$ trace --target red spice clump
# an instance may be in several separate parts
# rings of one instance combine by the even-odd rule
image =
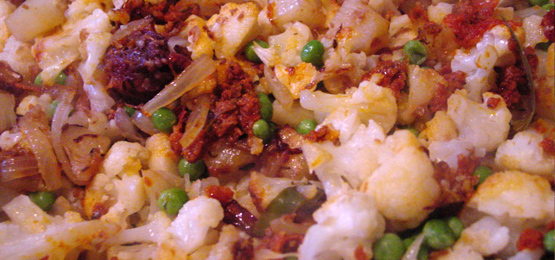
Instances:
[[[454,7],[452,14],[447,15],[444,19],[444,23],[450,28],[452,29],[458,43],[465,48],[473,47],[477,42],[479,42],[485,32],[495,26],[503,23],[502,21],[493,18],[494,10],[498,4],[499,0],[470,0],[458,2]]]

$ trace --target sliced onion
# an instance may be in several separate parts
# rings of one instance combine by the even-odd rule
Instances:
[[[420,233],[416,238],[411,244],[404,255],[402,259],[403,260],[417,260],[418,258],[418,253],[420,249],[425,238],[424,233]]]
[[[152,99],[143,106],[143,111],[151,115],[153,113],[158,109],[169,104],[180,97],[185,93],[190,90],[203,80],[214,72],[216,68],[216,62],[207,56],[202,54],[198,59],[194,60],[175,80],[170,83]]]
[[[22,117],[18,124],[29,143],[31,149],[36,158],[40,173],[46,185],[51,190],[59,189],[62,185],[61,171],[58,165],[57,159],[51,144],[49,135],[39,129],[46,127],[33,119],[28,112],[25,116]]]
[[[188,41],[185,39],[179,36],[174,36],[168,39],[168,45],[171,51],[175,51],[175,47],[178,46],[184,47],[187,45]]]
[[[111,45],[115,42],[120,40],[121,39],[126,37],[133,32],[142,28],[148,25],[152,22],[152,17],[148,16],[148,17],[138,20],[133,21],[125,25],[122,25],[119,30],[115,32],[110,40]]]
[[[34,156],[28,154],[26,155],[16,156],[7,158],[0,162],[0,182],[7,182],[12,180],[40,174],[38,167],[37,162]]]
[[[152,119],[141,112],[140,111],[136,111],[132,118],[132,122],[142,131],[147,134],[151,135],[155,134],[159,132],[155,127],[152,121]]]
[[[187,119],[185,132],[180,140],[180,143],[184,149],[189,146],[197,137],[201,132],[205,125],[210,107],[210,95],[203,95],[199,96],[189,118]]]
[[[518,17],[525,18],[534,15],[541,16],[543,17],[547,12],[548,11],[538,6],[534,6],[532,7],[515,11],[515,15],[520,16]]]
[[[290,92],[277,78],[274,73],[272,69],[267,66],[265,66],[264,70],[264,74],[270,88],[277,101],[286,109],[291,108],[294,99]]]
[[[13,95],[12,94],[1,91],[0,92],[0,104],[3,104],[0,108],[0,132],[2,132],[12,127],[16,124],[15,103],[15,99]]]
[[[115,113],[114,118],[117,126],[121,131],[121,135],[128,140],[141,143],[141,145],[145,145],[145,138],[139,134],[139,133],[131,120],[132,119],[128,116],[123,108],[118,108]]]
[[[72,90],[67,92],[62,92],[59,103],[53,116],[51,127],[52,137],[52,143],[55,154],[62,166],[62,168],[68,177],[72,175],[73,171],[72,170],[71,164],[62,146],[61,136],[63,127],[66,123],[68,119],[70,113],[72,109],[71,103],[75,94]]]

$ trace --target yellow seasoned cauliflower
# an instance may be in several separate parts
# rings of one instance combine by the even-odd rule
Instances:
[[[379,86],[375,83],[380,79],[380,74],[376,74],[368,81],[364,81],[359,84],[358,88],[351,88],[345,91],[345,94],[330,94],[319,91],[312,92],[307,90],[301,92],[300,98],[301,106],[309,110],[313,110],[317,112],[321,112],[326,115],[341,107],[358,110],[358,115],[364,123],[371,119],[375,121],[387,132],[392,128],[395,123],[397,116],[397,103],[392,91],[390,89]]]
[[[502,220],[506,218],[518,220],[535,220],[544,224],[554,219],[555,209],[555,196],[548,181],[541,177],[518,171],[506,171],[504,172],[498,172],[487,178],[485,182],[480,185],[475,193],[468,202],[467,206]]]
[[[267,12],[270,20],[280,29],[283,30],[286,24],[294,22],[301,22],[313,29],[317,29],[323,27],[326,20],[326,14],[324,8],[323,1],[319,0],[268,0],[268,9],[273,11]]]
[[[54,84],[55,77],[70,64],[79,59],[85,60],[80,69],[83,74],[83,78],[86,84],[91,84],[93,71],[94,72],[110,42],[112,26],[107,13],[102,10],[100,3],[89,1],[81,0],[72,2],[66,12],[68,16],[68,21],[63,25],[61,30],[54,34],[41,39],[37,40],[33,46],[33,53],[37,60],[40,68],[42,69],[41,76],[46,85],[50,85]]]
[[[430,21],[434,22],[438,24],[442,24],[443,23],[443,19],[446,15],[451,14],[453,6],[453,4],[445,3],[446,2],[441,2],[430,6],[427,9],[427,13]]]
[[[390,39],[389,42],[389,46],[393,48],[397,47],[401,47],[405,45],[409,41],[414,39],[418,36],[418,32],[416,27],[412,23],[410,19],[407,14],[399,16],[395,16],[391,18],[389,29],[389,35]]]
[[[280,64],[276,65],[275,69],[275,74],[277,78],[291,93],[294,99],[299,99],[301,90],[307,90],[312,91],[316,89],[317,85],[314,79],[317,74],[317,70],[316,67],[309,63],[302,62],[297,65],[293,67],[287,67]]]
[[[259,31],[257,20],[259,10],[255,3],[249,2],[243,4],[227,3],[220,9],[220,13],[211,17],[208,21],[206,25],[215,43],[214,44],[215,53],[218,58],[231,58],[244,46],[250,41],[255,38]]]
[[[4,47],[0,53],[0,61],[6,62],[13,70],[25,76],[31,77],[32,72],[29,70],[37,65],[32,53],[31,48],[31,44],[17,40],[14,36],[10,36],[6,41]]]
[[[193,60],[199,57],[204,54],[208,56],[208,57],[212,57],[214,52],[214,41],[210,37],[207,29],[205,20],[195,15],[190,15],[185,22],[185,26],[179,34],[179,36],[187,40],[187,48],[191,53],[191,57]]]
[[[96,220],[84,221],[77,212],[68,211],[63,216],[50,216],[36,205],[26,195],[20,195],[4,206],[3,210],[11,220],[0,223],[0,259],[64,259],[71,256],[75,248],[92,248],[98,246],[119,230],[117,226],[100,220]],[[40,229],[29,230],[32,226],[31,223]]]
[[[303,47],[313,38],[309,27],[300,22],[296,22],[289,25],[283,33],[268,37],[269,48],[263,48],[255,44],[254,51],[260,58],[265,65],[269,66],[273,66],[280,64],[286,67],[293,67],[302,62],[300,58],[300,54]]]
[[[430,143],[438,141],[448,141],[457,137],[457,128],[453,120],[449,117],[445,111],[437,111],[434,116],[430,121],[426,122],[426,128],[420,133],[419,137],[424,138]]]
[[[148,149],[137,143],[132,143],[124,141],[119,141],[112,145],[112,146],[106,155],[101,171],[105,172],[108,176],[112,177],[116,175],[122,175],[128,173],[138,173],[148,161],[150,155]]]
[[[5,0],[1,0],[0,3],[0,50],[3,50],[5,44],[7,40],[10,35],[10,32],[5,22],[5,20],[8,16],[11,12],[12,13],[15,8],[11,2]]]
[[[509,228],[501,225],[496,219],[486,216],[463,230],[460,239],[457,243],[463,243],[471,246],[473,250],[484,256],[490,256],[499,252],[509,244],[510,239],[509,232]]]
[[[145,147],[149,150],[150,156],[148,162],[149,169],[157,171],[161,171],[173,174],[178,176],[178,164],[180,157],[171,149],[171,145],[169,135],[162,133],[157,133],[148,138],[146,141]]]
[[[472,247],[466,244],[462,243],[456,243],[453,247],[441,252],[443,253],[436,258],[438,260],[482,260],[484,259],[481,254],[473,250]]]
[[[388,224],[388,229],[397,230],[403,230],[416,227],[424,220],[433,209],[440,195],[440,186],[433,177],[434,169],[426,153],[422,150],[419,142],[415,136],[407,130],[399,130],[387,138],[379,151],[379,160],[380,166],[362,183],[361,190],[375,198],[377,208],[384,216]]]
[[[39,97],[38,97],[31,95],[24,97],[22,101],[19,104],[16,110],[16,114],[21,116],[26,114],[33,106],[39,106],[42,111],[47,115],[49,114],[50,107],[53,100],[49,94],[43,94]]]
[[[485,32],[480,42],[477,43],[475,47],[466,51],[459,48],[450,64],[453,71],[461,71],[467,74],[465,88],[468,92],[468,98],[476,102],[479,101],[482,94],[488,91],[492,88],[495,78],[494,66],[507,66],[512,65],[515,61],[515,56],[509,48],[508,44],[511,37],[509,30],[503,25],[498,25]],[[520,40],[524,37],[522,28],[520,28],[514,30]]]
[[[527,130],[522,132],[517,133],[512,139],[508,140],[500,145],[496,152],[495,159],[496,166],[504,170],[517,170],[539,175],[552,176],[555,174],[555,156],[547,154],[539,144],[545,139],[543,135],[533,130]]]
[[[448,100],[448,108],[447,113],[451,118],[457,127],[459,135],[458,138],[468,142],[475,148],[482,148],[488,151],[494,151],[507,138],[510,127],[509,123],[512,116],[501,96],[491,93],[483,93],[484,100],[482,104],[477,103],[466,97],[464,91],[457,91]],[[500,99],[499,104],[493,108],[488,107],[488,103],[489,99]]]
[[[378,211],[374,203],[373,198],[363,193],[356,191],[348,191],[330,198],[312,215],[317,223],[309,228],[299,249],[299,259],[303,260],[316,259],[356,259],[354,251],[358,248],[362,248],[367,257],[372,257],[372,245],[376,240],[382,236],[385,229],[385,221]]]

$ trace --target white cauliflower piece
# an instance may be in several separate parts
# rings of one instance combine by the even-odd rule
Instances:
[[[443,86],[447,86],[447,82],[436,70],[430,69],[423,69],[419,66],[413,65],[409,65],[408,72],[408,84],[409,90],[408,99],[405,104],[402,100],[399,106],[399,123],[409,125],[413,123],[415,119],[415,113],[417,110],[427,106],[433,99],[438,89]]]
[[[178,163],[180,158],[171,148],[171,144],[169,139],[169,135],[163,133],[159,133],[147,138],[145,146],[150,151],[150,156],[148,161],[149,169],[159,171],[170,173],[178,175]]]
[[[119,141],[112,145],[112,146],[106,155],[101,170],[111,177],[118,175],[123,175],[127,173],[138,173],[142,166],[146,164],[150,155],[148,149],[137,143],[133,143],[124,141]]]
[[[457,132],[457,128],[453,120],[449,117],[445,111],[437,111],[434,116],[430,121],[426,122],[426,128],[420,133],[419,137],[427,140],[431,143],[439,141],[448,141],[456,138],[458,134]]]
[[[31,73],[30,68],[36,67],[36,61],[32,53],[31,48],[31,44],[17,40],[14,36],[10,36],[6,41],[3,49],[0,55],[0,60],[5,62],[15,71],[23,75],[31,77]]]
[[[416,227],[424,220],[433,209],[440,196],[440,186],[433,177],[434,169],[431,162],[426,154],[422,149],[417,138],[407,130],[399,130],[387,138],[378,153],[380,167],[374,171],[370,177],[366,179],[362,185],[361,190],[372,196],[376,202],[376,206],[388,222],[388,228],[395,230],[402,230]]]
[[[294,22],[301,22],[309,26],[310,28],[315,29],[323,27],[326,20],[326,14],[324,8],[323,1],[317,0],[268,0],[268,7],[272,11],[267,12],[269,20],[280,29],[283,30],[286,24]]]
[[[19,104],[16,110],[16,114],[22,116],[26,114],[31,108],[35,106],[39,106],[42,111],[46,114],[48,115],[49,109],[50,111],[51,104],[53,100],[49,94],[43,94],[39,97],[31,95],[24,97]]]
[[[280,64],[277,64],[274,70],[277,78],[291,93],[294,99],[299,99],[301,90],[306,90],[313,91],[318,86],[314,80],[317,74],[317,70],[316,67],[309,63],[302,62],[297,65],[293,67],[286,67]]]
[[[300,22],[295,22],[288,27],[283,33],[268,37],[269,48],[263,48],[255,44],[254,51],[260,58],[264,64],[271,67],[280,64],[286,67],[293,67],[302,62],[300,58],[300,54],[303,47],[313,38],[309,27]]]
[[[539,144],[545,139],[543,135],[533,130],[527,130],[522,132],[517,133],[512,139],[508,140],[500,145],[496,152],[495,158],[495,162],[497,166],[504,170],[518,170],[534,174],[550,176],[555,173],[555,156],[547,154]]]
[[[98,245],[118,231],[116,226],[99,220],[83,221],[77,212],[66,212],[63,217],[53,217],[48,215],[37,206],[27,197],[27,196],[21,195],[3,207],[12,220],[0,223],[0,259],[63,259],[78,248],[92,248]],[[41,230],[28,231],[27,223],[32,223],[43,226]],[[23,222],[16,220],[23,218],[27,219]],[[12,212],[15,208],[18,212]]]
[[[16,132],[12,133],[8,130],[3,132],[0,135],[0,149],[5,150],[9,150],[11,149],[20,142],[23,138],[23,136],[21,132]]]
[[[250,237],[244,232],[232,225],[224,225],[220,234],[220,236],[217,243],[213,247],[210,251],[209,255],[205,260],[234,260],[234,255],[233,248],[235,244],[241,240],[248,240]]]
[[[118,223],[120,226],[125,227],[127,217],[139,211],[143,206],[146,200],[145,189],[145,185],[142,178],[137,174],[132,175],[122,175],[121,180],[114,178],[112,182],[117,192],[116,202],[101,219],[108,222],[114,223]]]
[[[514,55],[509,49],[508,43],[511,36],[509,30],[503,25],[497,25],[484,34],[481,41],[475,47],[468,51],[461,50],[457,50],[456,54],[451,63],[451,67],[453,71],[461,71],[467,73],[465,89],[468,91],[469,98],[474,101],[479,101],[482,94],[490,90],[493,85],[495,78],[494,66],[500,66],[504,67],[512,64],[516,61]],[[515,33],[522,38],[523,32],[522,28],[517,28]]]
[[[5,22],[5,20],[8,16],[11,13],[15,10],[15,6],[10,2],[5,0],[1,0],[0,3],[0,50],[4,49],[4,46],[6,42],[10,35],[10,32]]]
[[[185,26],[179,34],[179,36],[187,40],[187,48],[191,53],[191,57],[193,60],[199,57],[203,54],[207,55],[209,57],[213,57],[214,51],[214,41],[210,37],[206,28],[206,21],[203,19],[195,15],[190,15],[185,22]]]
[[[335,129],[340,131],[340,146],[335,146],[331,141],[327,141],[319,143],[312,143],[307,141],[303,143],[302,149],[310,169],[315,171],[322,183],[328,196],[342,191],[345,179],[352,188],[358,188],[364,179],[371,175],[374,170],[378,168],[378,151],[377,147],[385,140],[385,135],[382,128],[372,120],[368,121],[368,126],[363,125],[358,117],[358,112],[352,109],[339,108],[328,117],[321,125],[329,124]]]
[[[220,8],[220,13],[211,17],[206,24],[215,42],[214,47],[216,56],[220,58],[231,58],[245,45],[252,40],[258,35],[258,27],[257,18],[259,11],[258,7],[252,2],[242,4],[228,3]]]
[[[92,79],[92,75],[109,44],[109,40],[111,36],[110,32],[112,28],[108,15],[101,8],[101,4],[94,2],[88,2],[88,5],[80,1],[75,1],[69,7],[66,13],[68,17],[68,22],[64,24],[61,31],[50,36],[37,40],[33,48],[33,52],[38,62],[39,67],[42,69],[41,75],[45,84],[50,85],[54,84],[55,77],[71,63],[80,58],[85,60],[80,69],[83,74],[84,83],[90,84]],[[81,35],[87,35],[83,39]]]
[[[385,221],[378,211],[371,197],[363,193],[355,191],[349,191],[329,199],[312,215],[317,223],[309,228],[299,249],[299,259],[303,260],[314,259],[355,259],[354,251],[361,246],[367,256],[372,257],[372,243],[382,236],[385,229]]]
[[[135,243],[155,244],[158,246],[163,243],[168,236],[167,231],[171,224],[171,219],[165,213],[161,212],[155,213],[147,224],[133,228],[123,230],[106,241],[106,245],[111,246]]]
[[[463,230],[460,239],[457,243],[464,243],[471,246],[472,249],[484,256],[490,256],[499,252],[509,244],[510,239],[509,232],[509,228],[503,226],[494,218],[486,216]]]
[[[392,91],[390,89],[379,86],[375,83],[380,80],[380,75],[376,74],[368,81],[364,81],[359,84],[358,88],[351,88],[345,91],[345,94],[330,94],[319,91],[301,91],[300,100],[301,106],[309,110],[313,110],[318,112],[331,113],[335,110],[341,107],[346,108],[358,110],[358,115],[363,123],[371,119],[375,121],[387,132],[392,128],[395,123],[397,116],[397,103]]]
[[[506,218],[518,220],[535,220],[541,223],[546,223],[553,219],[555,214],[555,194],[551,189],[549,182],[541,177],[518,171],[507,171],[503,172],[498,172],[487,178],[485,182],[480,185],[475,193],[468,202],[467,206],[488,214],[502,220]]]
[[[448,109],[447,113],[456,124],[459,134],[458,138],[462,140],[470,142],[474,148],[482,148],[488,151],[493,151],[507,138],[510,127],[509,123],[512,116],[501,96],[491,93],[484,93],[483,97],[484,101],[481,105],[466,97],[464,91],[456,91],[448,100]],[[488,108],[488,99],[499,99],[501,100],[495,108]]]
[[[206,235],[210,229],[217,227],[220,222],[224,217],[224,213],[220,203],[217,200],[203,196],[200,196],[186,203],[179,212],[176,218],[172,223],[168,230],[176,244],[178,248],[187,254],[191,253],[198,248],[203,245]]]
[[[548,42],[548,40],[545,36],[541,24],[543,17],[538,15],[531,15],[524,18],[522,22],[526,38],[523,47],[530,47],[534,48],[538,43],[543,42]]]
[[[442,161],[447,163],[451,169],[458,169],[458,156],[461,155],[468,156],[473,155],[480,157],[485,155],[485,150],[483,153],[475,151],[471,143],[465,140],[455,139],[444,141],[438,141],[430,142],[428,147],[430,159],[437,162]]]
[[[389,29],[389,33],[390,39],[389,46],[393,48],[396,47],[401,47],[405,45],[409,41],[414,39],[418,36],[418,32],[416,27],[412,23],[410,19],[407,14],[399,16],[395,16],[391,18]]]
[[[442,24],[443,22],[443,18],[447,15],[452,13],[453,4],[446,3],[442,2],[432,5],[427,8],[427,12],[429,20],[438,24]]]

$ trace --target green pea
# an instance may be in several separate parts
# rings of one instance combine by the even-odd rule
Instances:
[[[454,216],[446,219],[445,221],[449,227],[452,231],[455,236],[455,239],[458,239],[462,233],[464,226],[462,222],[458,217]]]
[[[30,193],[29,196],[30,200],[35,204],[45,211],[49,211],[52,207],[52,206],[56,199],[56,195],[53,193],[49,191],[42,191],[38,192]]]
[[[257,63],[261,63],[261,61],[258,55],[255,53],[254,48],[254,42],[256,42],[260,47],[265,48],[269,48],[269,46],[266,42],[257,39],[257,40],[252,41],[247,44],[244,50],[244,54],[248,60]]]
[[[51,119],[53,117],[57,109],[58,104],[59,106],[59,101],[55,100],[51,103],[51,104],[47,114]]]
[[[323,61],[324,47],[322,43],[320,41],[316,40],[311,40],[303,47],[300,54],[301,58],[302,61],[305,62],[310,63],[317,67],[319,67],[323,65]]]
[[[423,244],[422,244],[419,249],[417,256],[417,259],[420,260],[428,260],[429,256],[428,248]],[[414,241],[416,239],[417,235],[413,235],[415,236],[412,236],[403,240],[403,242],[407,250],[408,250],[410,246]]]
[[[40,73],[39,73],[34,80],[34,84],[40,86],[44,85],[43,84],[43,81]]]
[[[493,174],[493,173],[492,169],[486,166],[480,165],[482,166],[479,166],[474,170],[473,175],[477,176],[479,179],[479,180],[478,184],[482,184],[487,178]]]
[[[129,117],[132,117],[136,111],[136,109],[132,107],[128,106],[124,106],[124,109],[126,113]]]
[[[166,212],[169,215],[176,215],[182,207],[189,199],[188,195],[183,189],[177,188],[171,188],[161,192],[158,199],[158,204],[159,208]]]
[[[299,133],[303,135],[305,135],[309,133],[315,129],[317,125],[317,124],[314,120],[310,119],[306,119],[300,122],[296,129],[296,131]]]
[[[545,234],[544,237],[543,244],[546,250],[552,253],[555,251],[555,230],[551,230]]]
[[[271,134],[270,127],[268,123],[263,119],[260,119],[253,124],[253,132],[255,136],[264,140],[264,142],[266,142],[270,140]]]
[[[543,5],[542,8],[548,11],[551,10],[555,9],[555,5],[550,3]]]
[[[412,64],[419,65],[423,63],[427,58],[427,52],[425,46],[419,41],[415,40],[411,40],[404,45],[403,50],[404,55],[408,58],[410,63]]]
[[[549,3],[549,0],[529,0],[530,5],[535,6],[537,6],[535,5],[541,6],[545,5]]]
[[[423,228],[423,232],[425,236],[426,245],[431,248],[439,250],[448,248],[454,244],[455,240],[455,236],[452,231],[447,224],[447,223],[439,219],[432,219],[425,224]]]
[[[405,252],[406,248],[403,242],[399,236],[393,233],[387,233],[375,243],[373,247],[374,255],[374,259],[379,260],[397,260],[401,259]]]
[[[269,122],[271,121],[273,114],[273,110],[272,103],[270,99],[267,94],[262,93],[258,93],[258,96],[260,104],[260,110],[261,118]]]
[[[65,74],[62,70],[57,76],[55,79],[55,83],[59,85],[65,85],[67,80],[67,74]]]
[[[177,123],[177,118],[175,114],[170,109],[163,107],[154,112],[152,116],[152,121],[156,129],[163,132],[169,132],[171,131],[173,126]]]
[[[203,160],[198,161],[194,163],[190,163],[185,159],[183,158],[179,161],[178,166],[179,174],[182,178],[183,177],[188,174],[190,181],[194,181],[203,177],[207,169],[207,168]]]

